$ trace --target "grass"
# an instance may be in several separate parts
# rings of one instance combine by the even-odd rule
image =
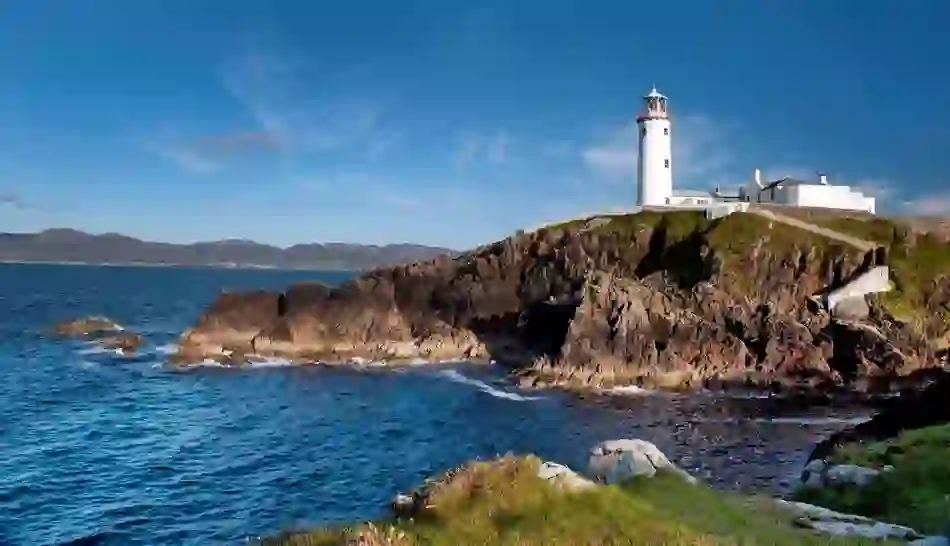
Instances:
[[[887,249],[891,276],[895,283],[895,290],[881,297],[882,301],[894,315],[908,321],[924,318],[918,315],[927,313],[926,306],[930,287],[935,280],[950,271],[950,244],[933,233],[916,233],[904,223],[879,217],[863,218],[840,217],[823,219],[815,222],[826,227],[867,240],[876,242]],[[945,324],[950,327],[950,310],[941,310]]]
[[[362,525],[345,529],[324,529],[276,537],[264,541],[265,546],[323,546],[351,544],[406,546],[413,545],[445,546],[468,545],[680,545],[833,545],[884,544],[879,541],[833,538],[812,533],[794,526],[790,517],[769,502],[715,491],[705,486],[690,486],[675,476],[662,474],[652,479],[637,479],[620,486],[604,486],[581,492],[567,492],[535,477],[539,461],[533,457],[507,456],[490,462],[470,463],[431,489],[429,504],[414,520]]]
[[[865,488],[823,489],[802,490],[796,495],[800,500],[885,521],[909,526],[922,533],[944,533],[950,526],[950,424],[907,431],[893,440],[843,446],[830,458],[832,462],[857,464],[865,467],[881,468],[887,465],[893,466],[893,470],[881,474]]]

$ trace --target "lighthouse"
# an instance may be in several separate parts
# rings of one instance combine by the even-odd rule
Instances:
[[[643,206],[667,205],[672,195],[671,123],[668,113],[667,97],[658,93],[655,87],[644,97],[645,109],[637,118],[639,139],[638,178],[638,205]]]

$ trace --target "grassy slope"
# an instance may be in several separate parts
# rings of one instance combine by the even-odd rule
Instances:
[[[888,465],[895,467],[892,471],[881,475],[866,488],[859,491],[854,489],[834,490],[826,489],[800,491],[797,496],[802,500],[841,511],[863,515],[885,521],[906,525],[924,533],[943,533],[950,527],[950,424],[908,431],[893,440],[843,447],[831,459],[835,462],[843,462],[878,468]]]
[[[709,244],[725,261],[724,282],[736,282],[736,289],[743,291],[741,272],[733,276],[730,272],[740,270],[739,266],[751,247],[758,246],[779,256],[787,256],[792,251],[811,252],[815,259],[827,259],[856,252],[851,248],[811,233],[788,226],[774,224],[770,227],[767,219],[750,214],[737,213],[715,221],[705,220],[701,212],[680,211],[676,212],[643,212],[631,215],[606,217],[592,223],[594,231],[613,233],[622,238],[633,240],[638,232],[664,225],[668,234],[667,247],[698,233],[703,235]],[[831,213],[827,211],[799,212],[782,210],[782,212],[840,232],[878,243],[887,248],[891,275],[896,285],[894,291],[879,296],[891,313],[903,320],[918,322],[930,317],[924,315],[929,286],[939,277],[950,272],[950,244],[935,235],[914,232],[904,223],[880,217]],[[587,219],[552,226],[547,229],[579,228],[591,220]],[[944,310],[944,322],[950,329],[950,310]]]
[[[325,529],[273,538],[263,542],[268,546],[306,546],[343,544],[362,533],[364,544],[421,545],[443,546],[495,544],[526,545],[736,545],[740,544],[831,545],[885,544],[879,541],[837,539],[816,535],[793,526],[789,517],[781,513],[765,500],[755,500],[715,491],[705,486],[690,486],[673,475],[661,475],[653,479],[635,480],[622,486],[606,486],[579,493],[569,493],[554,487],[536,477],[538,459],[507,457],[491,462],[469,464],[437,488],[430,498],[432,506],[412,522],[384,523],[372,527],[364,525],[354,529]]]
[[[888,249],[888,262],[891,268],[891,276],[895,283],[895,290],[884,295],[881,299],[894,315],[913,321],[924,308],[928,287],[935,279],[950,272],[950,244],[933,234],[913,233],[911,229],[902,223],[882,218],[842,218],[827,218],[817,222],[827,227],[865,239],[877,242]],[[945,323],[950,325],[950,311],[945,316]]]

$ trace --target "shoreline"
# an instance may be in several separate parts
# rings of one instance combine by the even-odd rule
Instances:
[[[14,260],[0,259],[0,265],[47,265],[93,267],[138,268],[166,268],[183,269],[248,270],[290,271],[311,272],[342,272],[355,274],[366,271],[375,266],[365,269],[351,268],[291,267],[248,264],[191,264],[132,262],[86,262],[64,261]]]

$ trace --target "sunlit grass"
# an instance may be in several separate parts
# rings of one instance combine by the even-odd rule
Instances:
[[[817,489],[800,491],[797,496],[802,500],[837,510],[909,526],[922,533],[943,533],[950,527],[950,424],[908,431],[893,440],[843,446],[830,458],[833,462],[854,464],[880,469],[887,465],[893,466],[893,470],[880,475],[865,488]]]
[[[768,499],[754,499],[716,491],[706,486],[691,486],[675,476],[662,474],[652,479],[637,479],[620,486],[604,486],[580,492],[570,492],[553,486],[535,476],[539,462],[536,458],[508,456],[497,460],[468,465],[433,488],[428,507],[412,521],[367,524],[347,529],[324,529],[272,538],[264,542],[267,546],[298,546],[356,544],[426,545],[437,546],[475,545],[708,545],[771,544],[794,545],[837,545],[884,544],[879,541],[828,538],[794,527],[790,516],[780,511]]]

